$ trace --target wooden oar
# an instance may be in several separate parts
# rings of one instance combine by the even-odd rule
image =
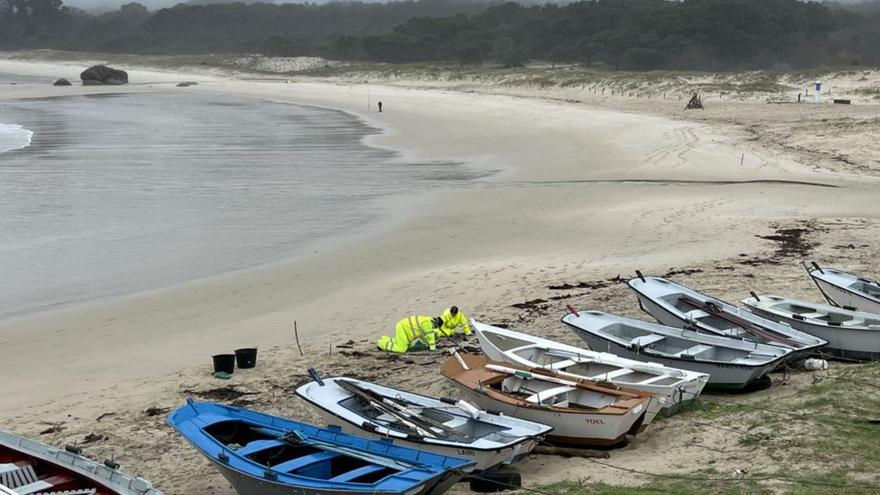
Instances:
[[[452,436],[462,436],[465,438],[471,438],[470,436],[464,433],[460,432],[441,423],[411,410],[409,407],[400,404],[395,400],[384,396],[383,402],[397,409],[400,413],[405,415],[412,420],[424,423],[428,426],[436,428]]]
[[[724,311],[712,302],[703,302],[692,299],[687,296],[681,296],[681,300],[688,304],[738,326],[748,333],[756,337],[772,342],[777,342],[796,349],[802,347],[797,342],[777,333],[759,327],[745,319],[733,315]]]
[[[435,433],[419,425],[397,411],[381,402],[376,400],[368,395],[363,390],[351,383],[344,380],[336,380],[340,387],[356,396],[378,410],[397,418],[400,422],[420,435],[430,437],[436,437]]]

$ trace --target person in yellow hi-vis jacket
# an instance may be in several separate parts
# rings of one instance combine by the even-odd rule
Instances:
[[[457,306],[452,306],[444,310],[440,317],[442,320],[442,325],[439,332],[439,337],[449,337],[454,336],[457,332],[460,326],[464,335],[471,335],[471,329],[466,315],[459,310]]]
[[[420,316],[412,316],[399,320],[396,324],[394,337],[383,336],[378,340],[377,344],[380,349],[389,352],[404,353],[410,350],[436,350],[436,334],[442,325],[442,321],[440,317]]]

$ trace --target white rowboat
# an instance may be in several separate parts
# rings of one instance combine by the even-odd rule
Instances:
[[[337,377],[314,380],[298,388],[295,393],[315,407],[328,424],[340,426],[347,433],[374,438],[385,438],[394,440],[396,444],[449,456],[464,458],[476,463],[469,471],[485,471],[500,465],[512,463],[531,452],[553,428],[545,425],[485,411],[465,402],[428,397],[353,378]]]
[[[743,389],[760,379],[782,362],[792,353],[791,349],[703,333],[688,329],[675,328],[595,311],[580,310],[577,314],[568,314],[561,320],[594,349],[604,349],[626,358],[654,362],[710,375],[708,386],[716,388]]]
[[[783,322],[799,330],[826,339],[829,343],[826,349],[836,356],[862,360],[875,360],[880,358],[880,315],[850,310],[823,304],[818,304],[770,295],[756,295],[742,301],[751,311],[765,318]]]
[[[472,325],[484,354],[491,360],[508,362],[529,368],[543,368],[554,372],[561,377],[599,382],[607,381],[622,387],[653,393],[657,396],[661,415],[668,416],[677,412],[681,406],[697,397],[709,380],[708,374],[673,368],[657,363],[648,363],[622,358],[613,354],[587,350],[542,338],[473,321]]]
[[[706,333],[791,349],[795,352],[788,354],[788,360],[794,360],[806,357],[822,346],[826,345],[827,341],[780,323],[763,318],[753,313],[721,300],[701,293],[666,279],[655,277],[644,277],[640,276],[627,282],[637,295],[640,307],[664,325],[682,328],[690,328]]]
[[[847,309],[860,311],[869,313],[880,314],[880,282],[866,279],[859,276],[832,268],[821,267],[814,263],[812,268],[807,269],[809,274],[830,304]]]
[[[601,384],[585,381],[565,380],[539,368],[529,369],[512,364],[489,361],[481,356],[456,354],[444,362],[441,373],[459,387],[470,401],[486,409],[499,411],[503,414],[552,426],[555,430],[546,436],[550,442],[583,446],[606,446],[617,445],[639,432],[654,396],[643,392],[623,389],[606,382]]]

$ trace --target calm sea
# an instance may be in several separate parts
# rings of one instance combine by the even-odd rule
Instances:
[[[389,218],[394,198],[416,197],[421,192],[471,184],[478,174],[454,163],[407,163],[391,152],[363,145],[363,137],[379,132],[346,113],[307,106],[179,92],[108,96],[77,96],[38,100],[0,102],[0,134],[24,147],[0,153],[0,316],[31,312],[69,303],[171,286],[182,282],[310,253],[317,245],[351,233],[373,229]]]

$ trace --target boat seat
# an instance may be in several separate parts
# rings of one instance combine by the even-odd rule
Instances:
[[[821,318],[826,315],[825,314],[818,312],[813,312],[811,313],[803,313],[799,314],[804,318],[811,319],[817,319]]]
[[[548,368],[554,370],[564,369],[565,368],[576,364],[576,361],[570,359],[566,359],[551,364]]]
[[[631,344],[635,344],[641,347],[656,343],[662,341],[667,337],[661,335],[652,334],[636,337],[631,340]]]
[[[538,404],[543,403],[543,400],[565,393],[575,390],[577,388],[565,385],[561,385],[563,386],[556,387],[539,392],[532,395],[526,398],[526,402]]]
[[[4,464],[0,464],[0,474],[15,470],[19,468],[19,466],[13,463],[6,463]]]
[[[665,375],[661,374],[661,375],[654,376],[637,383],[644,385],[649,385],[655,382],[665,380],[670,378],[682,380],[678,377],[676,377],[669,375]]]
[[[693,356],[696,357],[697,355],[712,349],[713,346],[703,344],[699,344],[692,347],[685,349],[678,353],[678,357],[685,355]]]
[[[289,460],[271,467],[272,470],[288,473],[295,471],[316,463],[329,459],[340,456],[338,453],[326,452],[320,452]]]
[[[72,482],[75,479],[71,476],[66,474],[60,474],[41,480],[37,480],[28,484],[13,489],[19,495],[33,495],[43,493],[47,490],[57,486]]]
[[[700,309],[695,309],[684,313],[684,316],[690,320],[695,320],[706,317],[710,316],[708,313]]]
[[[54,487],[54,485],[43,480],[39,480],[37,481],[26,485],[20,486],[14,489],[16,494],[21,495],[30,495],[50,489]]]
[[[39,480],[39,478],[31,465],[20,466],[13,464],[14,467],[0,473],[0,483],[6,487],[15,490],[22,486],[34,483]]]
[[[609,372],[595,375],[590,377],[591,380],[612,380],[620,377],[624,375],[633,373],[633,370],[627,368],[623,368]]]
[[[235,451],[236,455],[245,456],[270,448],[283,445],[285,442],[273,439],[271,440],[257,440],[250,442],[243,447]]]
[[[756,360],[759,361],[765,361],[767,358],[767,356],[761,355],[750,354],[745,357],[739,357],[734,359],[729,362],[735,364],[754,364]]]
[[[341,474],[328,480],[330,482],[336,482],[338,483],[349,482],[357,478],[380,471],[385,468],[379,465],[367,465]]]
[[[842,322],[841,321],[841,326],[847,327],[860,326],[864,326],[865,323],[863,319],[851,319],[853,320],[849,320]]]

